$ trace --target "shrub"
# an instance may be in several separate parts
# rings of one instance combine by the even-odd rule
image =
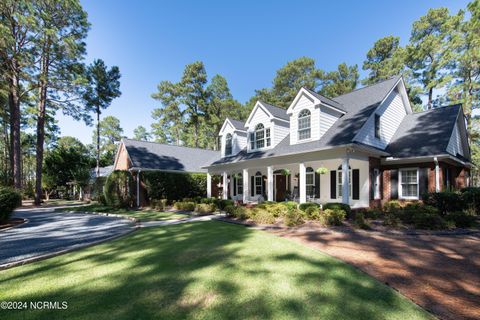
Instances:
[[[216,209],[215,204],[197,204],[195,207],[195,212],[199,214],[199,215],[208,214],[215,212]]]
[[[396,200],[390,200],[384,204],[383,208],[385,212],[394,212],[398,211],[399,208],[400,210],[402,206],[400,202]]]
[[[230,205],[234,206],[234,202],[233,200],[225,199],[221,199],[223,200],[218,200],[216,203],[217,207],[221,210],[224,210],[224,208]]]
[[[175,209],[179,210],[190,211],[194,211],[196,206],[197,205],[193,202],[175,202],[174,205]]]
[[[200,203],[210,204],[214,204],[218,202],[216,201],[219,199],[213,198],[201,198]]]
[[[224,208],[224,210],[225,212],[228,217],[233,217],[236,209],[236,207],[232,205],[229,205]]]
[[[475,212],[472,212],[472,210],[464,210],[466,211],[452,212],[447,214],[446,219],[446,220],[454,223],[456,227],[461,228],[467,228],[474,227],[476,223],[476,219]]]
[[[318,208],[320,207],[320,205],[316,203],[310,202],[306,202],[308,203],[304,203],[300,204],[298,208],[303,211],[306,212],[306,209],[311,207]]]
[[[454,212],[463,210],[465,206],[460,193],[451,191],[446,191],[442,192],[438,192],[428,193],[424,199],[424,203],[428,205],[432,206],[438,209],[440,215],[445,216],[449,212]]]
[[[233,213],[233,216],[238,219],[244,220],[249,218],[252,214],[250,209],[247,209],[243,207],[234,207],[235,209]]]
[[[411,224],[414,223],[413,218],[417,212],[425,210],[425,205],[418,203],[409,203],[402,209],[398,209],[398,215],[402,222],[407,224]],[[429,210],[428,207],[427,210]],[[429,207],[432,208],[434,207]]]
[[[294,208],[295,209],[288,210],[287,214],[284,217],[284,224],[290,227],[300,225],[304,223],[304,222],[303,218],[304,214],[301,210]]]
[[[370,227],[366,220],[363,212],[357,212],[355,215],[355,224],[361,229],[370,229]]]
[[[466,208],[474,208],[476,216],[480,213],[480,188],[474,187],[470,187],[461,190],[462,194],[461,194],[464,204]]]
[[[136,190],[134,180],[130,172],[128,171],[113,171],[107,178],[104,185],[104,193],[106,204],[113,207],[118,208],[123,208],[128,207],[133,205],[134,198],[130,191],[132,190]]]
[[[254,222],[258,224],[271,224],[275,223],[275,218],[272,213],[264,209],[261,209],[255,208],[252,213],[253,213],[252,217],[251,217]]]
[[[433,230],[438,229],[443,229],[447,227],[446,221],[438,214],[435,208],[431,209],[425,209],[426,208],[433,208],[425,205],[424,209],[425,210],[420,210],[416,212],[413,216],[413,221],[415,228],[422,229],[429,229]]]
[[[369,208],[364,211],[364,217],[368,219],[377,219],[382,215],[382,211],[380,209],[376,208]]]
[[[149,198],[154,199],[159,199],[164,198],[170,200],[179,200],[184,198],[188,198],[192,199],[198,197],[202,197],[206,196],[206,174],[173,173],[169,172],[148,171],[143,173],[142,174],[142,181],[144,182]]]
[[[265,209],[271,213],[275,217],[283,217],[288,211],[289,210],[287,206],[283,203],[274,203],[266,206]]]
[[[327,203],[322,206],[323,211],[324,210],[328,209],[337,210],[335,209],[343,210],[347,216],[350,216],[351,214],[351,209],[349,205],[348,204],[338,203]]]
[[[398,214],[395,213],[397,212],[386,211],[384,215],[384,218],[383,223],[385,226],[396,227],[400,226],[401,225],[401,221]]]
[[[287,206],[287,207],[289,210],[293,209],[297,209],[298,205],[298,203],[294,201],[287,201],[289,202],[284,202],[284,205]]]
[[[345,220],[346,216],[346,212],[344,210],[336,208],[337,209],[326,209],[320,212],[320,217],[319,219],[321,223],[322,224],[326,226],[338,226],[343,224],[341,223]]]
[[[154,209],[160,211],[161,211],[165,210],[166,204],[166,200],[164,199],[160,199],[162,200],[151,200],[150,202],[150,206]]]
[[[319,207],[311,206],[307,208],[306,207],[305,214],[307,218],[307,219],[312,220],[318,220],[320,217],[320,211]]]
[[[0,187],[0,222],[6,221],[10,218],[11,214],[15,208],[21,205],[22,197],[20,193],[11,188],[4,187]]]

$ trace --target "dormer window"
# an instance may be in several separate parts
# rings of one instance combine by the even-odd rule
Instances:
[[[250,133],[249,135],[250,145],[250,149],[254,150],[255,149],[261,149],[265,147],[269,147],[271,144],[271,139],[270,128],[265,128],[263,124],[259,123],[255,128],[255,131]]]
[[[305,109],[299,113],[298,118],[298,140],[303,140],[310,139],[311,135],[311,114],[309,110]]]
[[[374,116],[374,122],[375,138],[376,138],[380,139],[380,115],[376,114]]]
[[[232,154],[232,136],[229,132],[226,136],[225,141],[225,155],[228,156]]]

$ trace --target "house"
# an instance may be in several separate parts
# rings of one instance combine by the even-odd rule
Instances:
[[[306,88],[301,88],[287,110],[274,106],[258,100],[245,123],[232,119],[226,119],[219,133],[221,148],[220,152],[122,140],[115,164],[115,169],[144,170],[178,170],[207,173],[207,195],[212,196],[212,176],[220,176],[223,183],[222,197],[246,202],[295,200],[301,203],[311,201],[322,203],[333,202],[349,203],[353,208],[376,206],[391,199],[408,200],[418,200],[424,192],[438,191],[448,188],[461,188],[469,185],[470,152],[464,114],[461,105],[448,106],[417,113],[412,112],[403,78],[395,77],[370,86],[364,87],[334,98],[328,98]],[[122,151],[128,155],[121,157]]]

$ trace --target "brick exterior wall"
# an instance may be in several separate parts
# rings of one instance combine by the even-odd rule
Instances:
[[[128,157],[128,153],[124,145],[125,144],[121,144],[120,149],[118,153],[114,170],[127,170],[131,167],[131,163]]]

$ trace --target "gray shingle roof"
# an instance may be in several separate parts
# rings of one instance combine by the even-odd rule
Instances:
[[[236,130],[239,130],[246,131],[245,124],[245,122],[229,118],[227,118],[232,124]]]
[[[132,162],[132,167],[139,169],[146,170],[176,171],[198,173],[207,171],[202,168],[219,159],[221,155],[219,151],[215,151],[202,149],[170,145],[152,142],[141,141],[129,139],[122,139]]]
[[[244,150],[232,157],[218,159],[212,165],[237,162],[252,159],[264,158],[304,152],[309,152],[326,148],[350,144],[357,133],[375,109],[384,99],[401,77],[395,77],[364,88],[359,89],[333,99],[343,105],[348,112],[337,120],[328,131],[324,134],[320,140],[300,144],[290,145],[290,140],[289,135],[285,138],[276,146],[270,150],[248,153]]]
[[[287,114],[286,110],[276,106],[269,104],[265,102],[261,101],[261,103],[274,117],[286,120],[289,120],[289,116]]]
[[[302,87],[306,90],[313,95],[323,103],[324,103],[342,111],[346,112],[347,111],[342,104],[329,98],[323,96],[317,93],[316,92],[305,87]]]
[[[447,147],[458,115],[461,109],[461,105],[454,105],[452,106],[437,108],[422,112],[410,114],[405,117],[386,150],[391,156],[400,158],[425,156],[447,154]]]

